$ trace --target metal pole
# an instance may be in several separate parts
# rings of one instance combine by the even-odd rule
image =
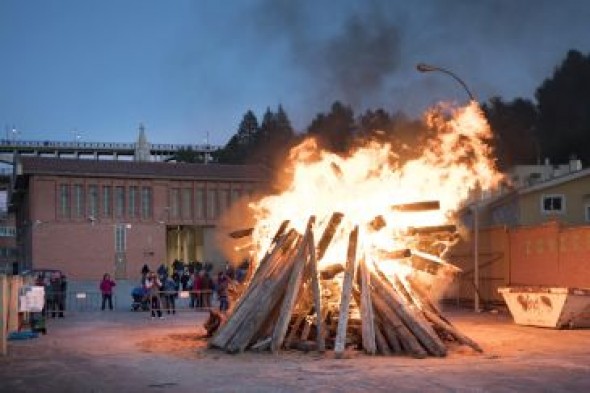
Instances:
[[[417,66],[417,70],[421,72],[427,72],[438,71],[446,74],[450,76],[458,82],[464,89],[468,95],[471,101],[475,101],[475,98],[465,82],[454,73],[446,69],[440,67],[429,65],[420,62]]]
[[[473,246],[474,258],[474,312],[480,312],[479,280],[479,222],[478,203],[478,199],[481,195],[479,192],[473,205],[473,213],[474,223],[473,227],[474,235],[474,242]],[[454,73],[446,69],[439,67],[423,63],[419,63],[416,67],[419,72],[431,72],[436,71],[444,73],[450,76],[458,82],[464,89],[471,101],[476,101],[474,96],[464,81]]]

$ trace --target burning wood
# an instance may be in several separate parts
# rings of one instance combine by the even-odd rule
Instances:
[[[416,202],[394,205],[391,208],[392,210],[402,212],[419,212],[423,211],[436,210],[440,209],[440,205],[439,201],[425,201],[421,202]]]
[[[448,232],[452,233],[456,232],[456,225],[439,225],[437,226],[415,227],[408,228],[408,235],[412,235],[431,234],[439,232]]]
[[[249,236],[251,235],[254,229],[255,228],[245,228],[247,229],[242,229],[233,231],[228,234],[231,238],[237,239]]]
[[[447,344],[452,343],[466,345],[479,352],[481,348],[452,325],[433,304],[418,281],[386,270],[397,259],[415,259],[446,268],[453,272],[458,269],[438,256],[418,250],[405,249],[390,251],[381,250],[374,255],[392,263],[381,264],[373,259],[368,264],[365,253],[357,255],[362,233],[357,225],[350,234],[345,266],[335,263],[319,269],[318,264],[326,252],[344,215],[340,213],[334,213],[326,226],[319,242],[315,244],[314,229],[315,217],[310,217],[303,235],[287,228],[288,224],[282,225],[246,289],[226,320],[219,328],[210,342],[211,346],[233,353],[250,350],[279,352],[282,348],[296,348],[306,351],[332,349],[337,357],[343,357],[347,348],[363,349],[367,354],[405,354],[419,358],[430,356],[442,357],[447,354]]]
[[[457,228],[448,221],[473,195],[474,190],[493,190],[504,178],[496,169],[489,142],[493,134],[477,103],[466,107],[454,108],[445,106],[427,113],[425,120],[432,131],[423,146],[422,153],[403,161],[390,144],[368,143],[341,155],[321,150],[312,137],[290,150],[280,193],[272,193],[248,204],[256,221],[251,233],[255,268],[242,295],[210,341],[211,345],[231,353],[250,349],[278,351],[287,348],[333,350],[343,357],[347,349],[355,348],[378,354],[405,354],[417,357],[446,355],[450,344],[465,344],[477,351],[477,345],[465,337],[444,318],[428,296],[436,276],[452,274],[455,270],[445,259],[446,252],[458,238]],[[409,199],[416,201],[392,206],[392,201]],[[314,215],[319,229],[305,222]],[[269,231],[279,227],[274,239]],[[233,234],[247,236],[248,230]]]

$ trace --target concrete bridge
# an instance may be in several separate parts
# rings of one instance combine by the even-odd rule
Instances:
[[[141,134],[137,143],[97,142],[73,141],[69,142],[61,141],[12,140],[4,139],[0,140],[0,162],[13,164],[15,154],[51,157],[99,159],[152,161],[166,161],[179,151],[189,149],[195,152],[204,154],[209,158],[209,154],[221,148],[220,146],[205,144],[198,145],[184,144],[151,144],[142,139]]]

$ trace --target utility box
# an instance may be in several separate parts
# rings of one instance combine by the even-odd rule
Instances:
[[[503,297],[516,324],[523,325],[556,328],[590,328],[590,289],[558,287],[540,287],[516,286],[510,287],[498,288],[498,291]]]

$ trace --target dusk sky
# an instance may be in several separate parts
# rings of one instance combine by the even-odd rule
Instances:
[[[554,72],[570,48],[590,53],[590,0],[518,0],[322,1],[254,0],[202,1],[104,0],[99,1],[61,0],[1,0],[0,5],[0,124],[5,138],[15,126],[20,140],[73,140],[78,133],[82,141],[135,142],[139,122],[144,123],[150,143],[204,143],[208,132],[210,143],[223,145],[235,132],[244,113],[251,108],[260,120],[265,109],[282,104],[297,131],[303,131],[318,112],[327,112],[335,99],[352,106],[357,114],[367,108],[383,108],[391,112],[400,110],[416,116],[439,100],[465,101],[466,95],[458,83],[442,73],[417,73],[415,63],[424,62],[448,69],[460,76],[481,102],[495,95],[510,100],[516,97],[534,98],[535,89]]]

